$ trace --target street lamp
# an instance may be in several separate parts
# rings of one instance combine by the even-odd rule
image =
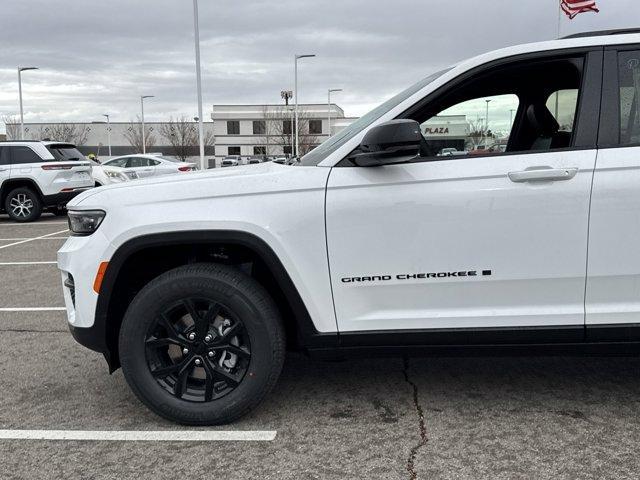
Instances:
[[[296,54],[294,57],[294,66],[295,88],[295,156],[297,156],[299,151],[298,118],[298,64],[298,60],[304,58],[311,58],[317,56],[314,54],[306,54],[300,55]]]
[[[486,118],[485,129],[485,149],[486,149],[489,130],[489,104],[491,101],[491,99],[485,99],[486,105],[486,113],[485,120]]]
[[[200,55],[199,22],[198,7],[198,0],[193,0],[194,20],[194,36],[195,48],[196,70],[197,94],[198,110],[199,147],[201,170],[206,170],[205,162],[204,141],[203,113],[202,98],[201,76]]]
[[[141,97],[140,95],[141,105],[141,115],[142,137],[142,153],[145,154],[146,152],[145,125],[144,114],[144,99],[148,98],[152,98],[155,96],[153,95],[142,95]]]
[[[104,114],[101,116],[106,117],[107,121],[107,125],[108,145],[108,154],[110,158],[112,156],[111,145],[111,136],[110,119],[110,115],[108,114]]]
[[[334,92],[341,92],[344,90],[340,89],[328,89],[328,138],[331,137],[331,93]]]
[[[291,146],[290,157],[293,157],[294,136],[293,128],[294,120],[294,110],[291,106],[287,106],[288,111],[289,109],[290,117],[289,122],[291,127],[290,136]]]
[[[293,92],[289,90],[282,90],[281,93],[281,98],[285,100],[285,106],[287,106],[288,108],[289,103],[289,99],[293,97]]]
[[[20,133],[20,139],[24,141],[24,122],[23,105],[22,92],[21,73],[24,71],[33,70],[37,70],[39,67],[18,67],[19,92],[20,119],[21,126]]]

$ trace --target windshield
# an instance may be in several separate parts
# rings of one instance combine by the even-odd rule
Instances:
[[[386,101],[332,137],[328,139],[316,148],[303,157],[298,165],[309,166],[313,166],[317,165],[329,155],[365,129],[385,114],[445,73],[450,70],[450,68],[435,73],[427,77]]]
[[[46,147],[56,160],[61,161],[66,161],[87,160],[84,156],[75,146],[68,144],[51,144]]]

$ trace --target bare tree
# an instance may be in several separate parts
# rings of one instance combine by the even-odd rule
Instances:
[[[184,162],[188,157],[198,155],[199,137],[198,130],[195,122],[191,121],[184,115],[174,120],[172,116],[168,123],[164,123],[160,126],[159,131],[160,135],[166,139],[172,147],[173,151],[172,154]],[[214,141],[213,133],[209,131],[204,133],[204,143],[205,147],[213,145]]]
[[[63,123],[57,123],[40,127],[38,131],[35,135],[39,140],[48,139],[68,143],[72,143],[79,146],[83,145],[86,143],[89,131],[89,127],[83,124]]]
[[[485,144],[488,139],[494,136],[491,130],[486,129],[486,127],[482,121],[466,120],[469,125],[469,130],[467,136],[467,144],[466,148],[469,150],[474,150],[484,142]]]
[[[265,136],[258,141],[257,143],[265,146],[266,154],[270,155],[275,153],[279,153],[277,146],[284,151],[285,147],[290,147],[289,151],[293,151],[293,144],[295,141],[295,137],[292,133],[295,123],[292,117],[292,112],[285,106],[274,109],[264,106],[263,109],[263,115],[265,119]],[[298,130],[299,146],[300,150],[299,155],[302,156],[309,152],[318,142],[318,136],[309,132],[309,122],[312,118],[310,113],[303,108],[299,108],[298,113]]]
[[[16,140],[19,138],[20,124],[17,115],[2,115],[2,121],[5,125],[6,135],[7,140]]]
[[[135,148],[137,152],[143,152],[142,141],[142,131],[141,122],[138,118],[137,122],[131,121],[129,125],[122,134],[127,140],[131,146]],[[152,127],[145,123],[145,150],[147,151],[156,145],[156,138]]]

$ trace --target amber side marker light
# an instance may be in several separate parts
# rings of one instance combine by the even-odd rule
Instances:
[[[98,269],[94,282],[93,286],[93,290],[97,293],[100,293],[100,290],[104,276],[106,272],[108,265],[109,262],[101,262]]]

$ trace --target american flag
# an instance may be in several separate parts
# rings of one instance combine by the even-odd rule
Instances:
[[[588,12],[600,12],[596,6],[596,0],[560,0],[560,6],[561,10],[571,19],[581,13]]]

